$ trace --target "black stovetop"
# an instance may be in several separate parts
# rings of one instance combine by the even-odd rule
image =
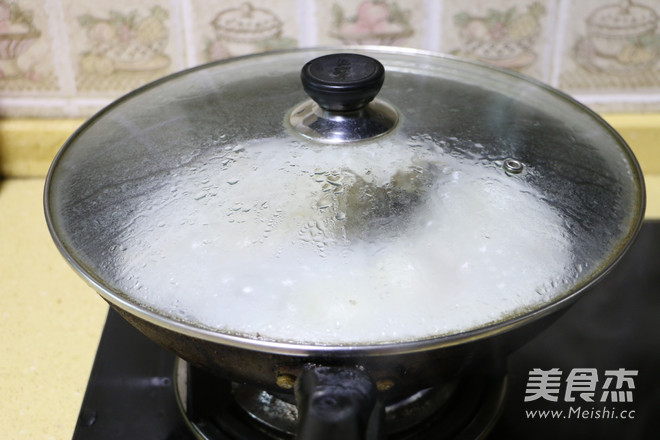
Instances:
[[[501,417],[488,438],[497,439],[533,438],[538,439],[574,438],[587,439],[660,439],[660,222],[645,222],[636,243],[608,276],[581,299],[544,333],[510,356],[508,367],[508,395]],[[172,376],[175,359],[173,355],[154,344],[111,310],[104,329],[73,438],[77,440],[132,439],[193,439],[179,411],[174,394]],[[557,377],[559,389],[527,403],[525,397],[534,397],[534,368]],[[619,390],[630,392],[613,402],[617,387],[615,373],[629,378],[620,384]],[[582,392],[592,393],[593,402],[584,401]],[[596,374],[597,382],[589,382],[586,378]]]

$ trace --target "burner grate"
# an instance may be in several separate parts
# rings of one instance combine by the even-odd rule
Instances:
[[[174,386],[183,416],[199,440],[248,440],[280,440],[293,439],[297,424],[297,409],[287,396],[276,396],[249,386],[234,384],[190,365],[182,360],[177,360]],[[493,427],[504,404],[507,381],[504,373],[490,376],[470,376],[441,387],[422,390],[406,399],[385,407],[385,428],[389,440],[425,439],[442,440],[447,439],[483,439]]]

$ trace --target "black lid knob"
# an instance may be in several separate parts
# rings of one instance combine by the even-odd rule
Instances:
[[[354,111],[364,107],[376,97],[383,83],[385,72],[383,65],[377,60],[367,56],[350,53],[342,53],[323,56],[310,61],[302,67],[301,78],[304,90],[319,106],[326,110],[333,111]]]

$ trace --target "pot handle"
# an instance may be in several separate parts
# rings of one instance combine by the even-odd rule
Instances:
[[[312,366],[305,369],[296,381],[295,394],[298,411],[298,419],[297,440],[379,440],[383,438],[384,408],[377,398],[375,381],[367,374],[355,368],[316,366]]]

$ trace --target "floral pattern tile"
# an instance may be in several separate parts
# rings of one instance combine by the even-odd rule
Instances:
[[[334,0],[328,1],[316,0],[316,11],[317,37],[319,45],[335,45],[339,44],[352,45],[382,45],[403,46],[421,48],[423,43],[423,27],[425,12],[425,2],[421,0],[364,0],[360,1],[340,0]]]
[[[660,111],[660,0],[371,0],[140,0],[0,0],[0,117],[88,116],[121,94],[172,72],[214,60],[275,49],[322,45],[377,44],[437,50],[483,61],[531,75],[580,98],[597,109],[611,111]]]
[[[548,75],[543,62],[550,56],[548,44],[548,30],[554,16],[555,2],[538,0],[512,0],[500,1],[476,0],[464,0],[460,2],[443,2],[442,50],[453,54],[477,59],[497,66],[516,70],[545,80]]]
[[[652,90],[660,93],[660,30],[658,26],[660,18],[660,2],[652,0],[602,0],[598,2],[582,2],[574,0],[566,4],[563,12],[566,18],[564,44],[557,63],[560,67],[559,72],[559,87],[569,92],[578,93],[645,93]]]
[[[171,4],[167,1],[147,0],[140,2],[125,0],[115,0],[111,2],[86,2],[74,0],[67,0],[64,4],[64,12],[71,53],[70,57],[75,77],[77,91],[81,93],[98,92],[124,92],[129,91],[176,70],[174,60],[177,56],[174,43],[176,36],[172,36]]]
[[[19,95],[32,95],[40,93],[51,94],[59,89],[59,85],[53,64],[53,57],[49,24],[43,0],[23,0],[19,2],[10,0],[0,0],[0,91],[4,96]]]
[[[212,0],[191,0],[190,23],[193,42],[193,57],[190,64],[198,64],[227,58],[272,50],[292,48],[298,46],[298,21],[295,3],[290,0],[271,1],[265,0],[226,0],[222,1]]]

